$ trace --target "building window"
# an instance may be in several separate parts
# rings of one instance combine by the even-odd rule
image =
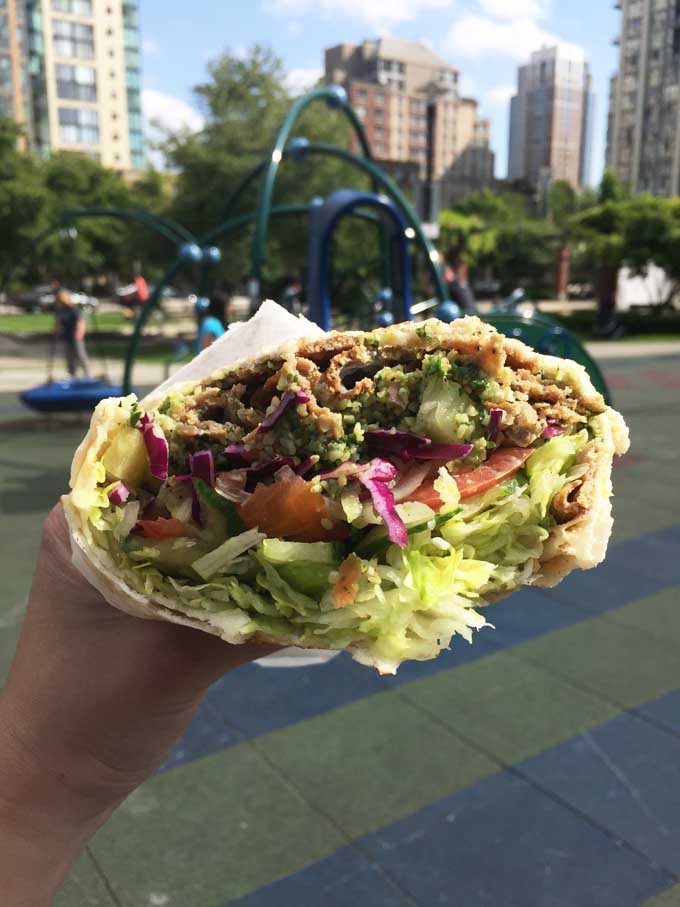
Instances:
[[[91,17],[93,14],[92,0],[52,0],[51,4],[52,10],[74,15],[86,17]]]
[[[68,108],[60,107],[58,112],[60,131],[60,141],[65,144],[99,145],[99,123],[97,110],[86,108]]]
[[[67,64],[56,64],[57,97],[65,100],[96,101],[97,97],[96,72],[94,68],[85,66],[75,66]]]
[[[56,56],[86,59],[94,59],[94,32],[92,26],[60,19],[53,19],[53,39]]]
[[[129,129],[132,131],[137,131],[141,133],[143,128],[143,122],[141,112],[137,111],[130,111],[128,117]]]

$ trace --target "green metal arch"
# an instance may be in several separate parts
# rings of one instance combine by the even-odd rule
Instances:
[[[405,219],[414,232],[414,237],[426,253],[427,261],[441,302],[448,300],[448,294],[439,263],[439,254],[424,233],[419,219],[408,200],[394,182],[385,175],[382,171],[371,159],[363,158],[351,152],[326,143],[311,143],[306,145],[305,154],[316,154],[339,158],[361,170],[370,177],[375,187],[383,191],[396,203]],[[240,226],[250,222],[255,218],[259,224],[260,208],[253,215],[249,214],[229,219],[206,235],[201,241],[202,245],[213,242]],[[244,179],[240,185],[242,189],[263,170],[268,162],[264,161],[251,171]],[[293,213],[287,209],[292,208],[296,209],[294,213],[299,213],[298,206],[282,206],[278,209],[270,208],[269,214]],[[289,152],[283,148],[282,157],[289,157]]]
[[[84,208],[82,209],[66,209],[61,216],[60,226],[68,225],[73,220],[86,217],[105,218],[109,217],[136,221],[155,230],[173,243],[177,243],[181,241],[188,242],[196,242],[195,236],[186,228],[169,217],[158,215],[152,215],[142,209],[102,208]]]
[[[336,105],[349,121],[359,141],[365,158],[371,160],[371,150],[362,125],[346,98],[339,95],[338,86],[325,86],[313,89],[296,100],[291,107],[276,136],[269,157],[264,161],[265,173],[261,186],[257,208],[256,227],[253,241],[252,264],[252,276],[260,281],[268,228],[268,222],[271,211],[274,186],[287,141],[296,122],[307,107],[318,100],[324,100]]]

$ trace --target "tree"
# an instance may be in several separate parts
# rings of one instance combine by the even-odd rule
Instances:
[[[51,234],[41,245],[39,251],[40,270],[43,277],[55,276],[74,285],[85,275],[91,275],[122,271],[127,265],[126,240],[129,228],[127,224],[114,219],[84,218],[74,223],[78,233],[71,238],[62,231]],[[49,223],[58,224],[66,210],[98,207],[133,207],[130,190],[119,173],[104,167],[87,156],[70,152],[59,152],[51,156],[43,165],[45,185],[48,193],[47,218]]]
[[[525,286],[544,287],[552,269],[557,241],[557,230],[550,224],[529,214],[529,197],[518,191],[495,193],[487,188],[470,194],[452,211],[442,212],[440,219],[443,231],[442,243],[454,260],[456,253],[464,255],[473,268],[487,267],[493,271],[501,283],[501,292],[507,293],[520,285]]]
[[[17,142],[21,134],[20,130],[14,122],[5,118],[0,118],[0,292],[5,291],[7,282],[17,277],[17,264],[44,222],[47,203],[47,194],[42,178],[39,162],[17,150]]]
[[[455,210],[445,210],[440,213],[439,221],[440,227],[439,242],[447,261],[457,271],[461,268],[476,267],[484,264],[492,257],[496,246],[496,232],[480,216],[463,214]]]
[[[627,187],[620,179],[617,173],[612,169],[608,168],[604,171],[597,194],[597,201],[602,204],[611,201],[615,202],[624,200],[630,196]]]
[[[665,303],[670,303],[680,283],[680,202],[676,199],[669,199],[643,194],[630,199],[625,187],[612,171],[605,171],[598,193],[599,204],[572,216],[569,223],[573,235],[582,240],[595,275],[595,286],[598,303],[598,329],[605,334],[615,326],[618,277],[621,267],[626,266],[636,273],[644,276],[651,262],[664,269],[672,282],[672,289]]]

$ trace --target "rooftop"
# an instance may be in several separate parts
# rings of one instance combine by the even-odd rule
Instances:
[[[434,52],[428,45],[421,41],[411,41],[387,36],[373,41],[363,41],[363,46],[379,57],[418,65],[444,68],[455,70],[454,66]]]

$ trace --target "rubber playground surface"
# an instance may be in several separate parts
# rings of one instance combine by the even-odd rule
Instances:
[[[382,678],[341,655],[325,666],[287,670],[246,666],[213,686],[196,720],[156,776],[130,798],[92,842],[57,901],[58,907],[227,907],[436,907],[672,907],[680,898],[680,357],[604,361],[606,377],[632,431],[633,449],[615,470],[615,534],[608,561],[596,570],[572,576],[554,591],[523,591],[487,612],[496,629],[479,632],[472,646],[461,640],[437,661],[402,667],[395,678]],[[0,394],[0,550],[5,604],[0,611],[0,678],[9,664],[26,598],[42,517],[66,485],[67,468],[83,426],[50,430],[15,421],[25,418],[13,395]]]

